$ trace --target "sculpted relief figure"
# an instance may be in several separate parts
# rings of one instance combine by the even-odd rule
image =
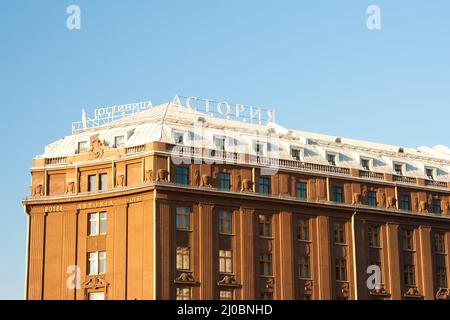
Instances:
[[[211,176],[205,174],[201,176],[201,182],[200,186],[203,187],[212,187],[211,182]]]
[[[156,181],[164,181],[168,182],[169,172],[167,170],[163,169],[158,169],[157,173],[157,177]]]
[[[253,183],[252,181],[248,179],[244,179],[242,182],[241,192],[253,192]]]
[[[200,171],[198,170],[196,170],[194,176],[194,180],[193,182],[195,186],[199,186],[200,184]]]
[[[352,204],[362,204],[362,194],[360,193],[354,193],[353,195],[353,199]]]
[[[428,209],[427,202],[425,201],[420,201],[419,204],[419,208],[418,212],[421,213],[428,213]]]
[[[442,199],[441,202],[441,209],[443,214],[449,214],[449,202],[446,200]]]
[[[105,147],[103,142],[97,137],[99,136],[96,136],[91,139],[91,148],[88,150],[92,157],[94,158],[98,158],[102,156],[104,152]]]
[[[394,197],[388,197],[388,201],[387,208],[390,208],[395,209],[396,207],[396,198]]]
[[[124,175],[118,175],[116,179],[116,188],[120,187],[124,187],[125,179]]]
[[[39,185],[36,185],[33,192],[33,196],[43,196],[43,185],[41,184],[37,184]]]
[[[144,181],[148,183],[148,182],[152,182],[153,180],[153,170],[146,170],[145,172],[145,176]]]
[[[69,182],[67,185],[66,190],[66,194],[71,194],[75,193],[75,183],[72,181],[73,182]]]
[[[386,196],[384,192],[380,189],[378,189],[377,194],[377,207],[380,208],[386,208]]]

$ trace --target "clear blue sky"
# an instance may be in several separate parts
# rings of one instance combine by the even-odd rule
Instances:
[[[0,273],[0,298],[23,298],[25,258],[26,220],[20,201],[29,191],[29,170],[33,156],[42,153],[45,145],[69,133],[72,121],[80,120],[82,106],[90,113],[94,107],[152,99],[155,103],[170,100],[176,94],[223,99],[239,103],[275,107],[279,124],[304,130],[408,146],[449,144],[450,94],[450,4],[449,0],[419,1],[350,0],[346,1],[218,1],[182,1],[19,0],[0,2],[0,105],[3,115],[3,123],[0,128],[2,155],[0,159],[1,176]],[[381,7],[382,28],[379,32],[366,29],[366,8],[371,3]],[[66,27],[66,9],[72,3],[81,7],[81,30],[69,31]]]

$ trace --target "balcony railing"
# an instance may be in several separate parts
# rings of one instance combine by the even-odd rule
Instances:
[[[45,164],[48,165],[55,165],[66,164],[67,162],[67,157],[54,157],[52,158],[46,158],[45,160]]]
[[[360,170],[359,172],[359,176],[363,178],[377,179],[382,180],[384,179],[384,175],[385,174],[376,172],[364,170]]]
[[[140,145],[131,147],[127,147],[126,149],[126,153],[127,155],[132,154],[140,153],[145,151],[145,143],[144,145]]]
[[[395,182],[399,182],[411,184],[415,184],[417,183],[417,179],[412,177],[408,177],[399,175],[393,175],[393,181]]]
[[[428,180],[425,180],[425,185],[428,186],[444,187],[445,188],[447,187],[447,183],[442,181],[430,180],[426,179]]]

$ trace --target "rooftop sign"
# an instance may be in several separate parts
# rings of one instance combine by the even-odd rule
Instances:
[[[177,94],[171,103],[181,108],[193,109],[206,114],[210,116],[252,123],[265,124],[269,122],[275,122],[275,110],[262,108],[253,106],[246,106],[242,104],[233,104],[226,101],[217,101],[209,99],[203,99],[195,97],[179,96]],[[72,132],[75,133],[83,132],[85,130],[98,127],[134,114],[153,108],[152,101],[143,101],[141,102],[97,108],[95,109],[93,118],[87,118],[84,108],[82,111],[82,120],[72,124]]]

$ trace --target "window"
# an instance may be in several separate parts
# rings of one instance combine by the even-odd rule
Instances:
[[[235,138],[229,138],[229,146],[234,147],[240,146],[239,145],[239,140],[238,140]]]
[[[220,150],[224,151],[225,149],[225,138],[221,137],[214,137],[214,144],[217,149]]]
[[[301,159],[301,153],[300,149],[296,149],[292,148],[291,150],[291,154],[292,158],[298,161],[302,160]]]
[[[327,153],[327,160],[330,166],[331,165],[336,166],[336,156],[335,154],[331,154]]]
[[[406,287],[414,287],[415,285],[415,266],[410,264],[405,264],[404,267],[404,283]]]
[[[176,252],[176,266],[177,270],[189,270],[190,268],[190,251],[189,247],[177,247]]]
[[[106,273],[106,251],[95,251],[97,252],[92,252],[88,253],[88,269],[89,275],[93,275],[104,274]]]
[[[334,223],[334,243],[339,244],[344,244],[346,243],[345,234],[345,224],[343,223]]]
[[[427,168],[425,169],[427,177],[431,180],[434,180],[434,169],[430,168]]]
[[[436,280],[438,288],[447,288],[447,283],[446,268],[440,266],[436,268]]]
[[[432,201],[432,205],[433,213],[438,214],[442,213],[441,212],[441,203],[440,199],[436,198],[435,197]]]
[[[78,142],[78,148],[77,150],[79,154],[82,153],[87,152],[87,141],[80,141],[82,142]]]
[[[184,185],[188,185],[189,183],[189,168],[187,167],[180,167],[180,166],[176,168],[176,183]]]
[[[400,201],[399,205],[400,209],[405,210],[410,210],[410,198],[408,194],[401,194],[400,197]]]
[[[394,164],[394,171],[395,171],[397,175],[403,175],[403,164],[395,163]]]
[[[298,220],[298,234],[297,236],[298,240],[303,241],[308,241],[310,240],[309,231],[309,220],[305,219],[300,219],[302,220]]]
[[[271,292],[265,292],[261,293],[261,300],[273,300],[273,293]]]
[[[91,300],[105,300],[105,293],[103,292],[91,292],[90,294],[89,292],[88,299]]]
[[[374,191],[368,191],[368,205],[374,207],[376,207],[377,203],[376,196],[376,192]]]
[[[108,189],[108,174],[104,173],[103,173],[99,175],[100,184],[99,185],[99,190],[101,190],[103,191]]]
[[[299,267],[299,278],[302,279],[309,279],[311,278],[310,265],[310,256],[308,255],[304,256],[299,257],[298,265]]]
[[[233,300],[233,290],[220,290],[219,295],[220,300]]]
[[[413,234],[413,230],[409,230],[407,229],[402,231],[402,238],[403,246],[403,250],[408,250],[406,251],[414,250],[414,243]]]
[[[232,251],[230,250],[219,250],[219,272],[222,273],[232,273],[233,271],[232,258]]]
[[[122,136],[116,136],[114,139],[114,147],[117,148],[123,148],[125,144],[125,138],[122,134]]]
[[[258,182],[259,189],[258,187],[259,193],[264,194],[270,194],[270,178],[268,177],[259,177]]]
[[[232,215],[230,211],[225,210],[221,210],[220,212],[219,210],[219,232],[222,233],[227,234],[231,234],[232,232]]]
[[[227,173],[220,172],[219,175],[219,189],[225,190],[229,190],[230,188],[230,175],[231,174]]]
[[[303,182],[297,182],[296,185],[296,197],[299,199],[307,199],[307,184]]]
[[[184,142],[184,134],[180,132],[174,132],[173,136],[176,144],[183,144]]]
[[[364,170],[370,170],[370,160],[368,159],[361,158],[361,165]]]
[[[178,229],[185,230],[189,230],[190,226],[190,209],[187,207],[177,207],[176,210],[176,228]]]
[[[271,276],[272,274],[272,255],[270,254],[264,254],[260,256],[260,274],[264,276]]]
[[[337,260],[336,258],[336,280],[339,281],[347,281],[347,276],[346,259],[342,258],[338,258]]]
[[[90,213],[89,216],[89,228],[88,232],[89,236],[103,235],[106,234],[106,229],[107,213],[105,212],[101,212],[99,213]]]
[[[193,142],[194,141],[196,140],[196,136],[195,132],[191,131],[189,131],[188,134],[189,141]]]
[[[97,176],[95,175],[89,175],[88,178],[88,192],[96,191],[97,189]]]
[[[434,247],[435,253],[438,253],[445,254],[445,238],[443,233],[435,233],[434,236]]]
[[[380,238],[380,226],[376,225],[369,225],[368,228],[368,234],[369,242],[369,246],[373,248],[379,248],[381,247]]]
[[[186,287],[182,287],[184,288],[176,288],[176,300],[190,300],[191,298],[191,289]]]
[[[344,201],[343,188],[339,186],[333,186],[332,193],[332,200],[335,202],[339,203],[343,203]]]
[[[255,149],[256,155],[258,155],[262,156],[264,152],[264,145],[261,143],[255,143]]]
[[[264,215],[260,215],[259,218],[259,222],[258,229],[260,238],[261,237],[268,237],[268,238],[272,237],[271,220],[269,216]]]

